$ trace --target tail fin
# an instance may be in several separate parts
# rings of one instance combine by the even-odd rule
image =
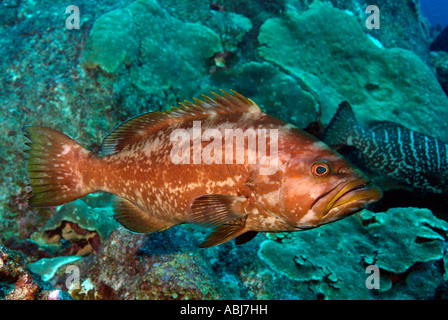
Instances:
[[[27,137],[31,142],[26,143],[30,148],[27,152],[29,156],[28,161],[28,170],[33,194],[29,202],[32,207],[44,207],[60,205],[74,200],[95,191],[96,190],[90,190],[85,180],[85,174],[81,171],[82,167],[86,168],[87,161],[91,161],[93,154],[85,149],[79,144],[67,136],[55,130],[49,128],[36,126],[27,126],[22,129]]]
[[[330,122],[326,127],[321,137],[321,140],[329,145],[333,146],[338,145],[344,145],[353,146],[353,143],[356,137],[362,134],[363,130],[358,124],[357,122],[351,106],[347,101],[343,101],[343,102],[339,104],[339,107],[335,115]]]

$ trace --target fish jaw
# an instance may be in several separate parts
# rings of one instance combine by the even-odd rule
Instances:
[[[362,177],[357,179],[342,183],[329,192],[325,194],[316,201],[305,215],[295,224],[288,221],[289,225],[293,226],[298,230],[306,230],[315,228],[325,224],[340,220],[361,210],[371,203],[379,200],[382,196],[382,191],[368,180]]]
[[[381,199],[383,194],[381,189],[368,180],[360,179],[349,183],[337,193],[329,203],[326,208],[321,222],[324,224],[336,221],[358,212],[364,208],[369,204],[377,201]]]

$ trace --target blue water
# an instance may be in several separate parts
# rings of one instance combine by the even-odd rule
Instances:
[[[421,9],[423,14],[427,17],[431,24],[435,26],[435,25],[440,24],[445,28],[448,24],[448,0],[421,0]]]

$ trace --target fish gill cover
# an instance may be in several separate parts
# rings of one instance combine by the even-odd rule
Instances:
[[[0,165],[3,173],[0,184],[0,299],[400,299],[447,299],[448,257],[446,253],[448,206],[445,195],[404,184],[366,166],[359,149],[346,146],[338,150],[384,190],[384,198],[368,208],[336,222],[312,230],[283,233],[260,233],[250,241],[237,246],[233,240],[208,249],[198,248],[211,231],[189,224],[147,235],[130,233],[114,221],[114,197],[105,193],[95,193],[58,207],[32,208],[28,202],[31,193],[23,125],[44,126],[62,131],[97,155],[101,153],[101,141],[122,122],[145,112],[168,110],[179,102],[223,89],[228,92],[232,89],[255,102],[263,112],[319,136],[332,119],[341,101],[348,101],[361,126],[366,129],[371,121],[390,121],[430,138],[448,143],[448,54],[445,50],[430,51],[430,45],[441,32],[440,27],[431,25],[422,14],[418,1],[376,1],[375,8],[365,11],[372,3],[362,0],[303,1],[186,1],[165,0],[75,1],[69,9],[64,1],[22,1],[3,1],[0,11],[1,129]],[[315,172],[324,174],[322,163]],[[70,150],[63,147],[59,154]],[[34,174],[33,179],[45,178]]]

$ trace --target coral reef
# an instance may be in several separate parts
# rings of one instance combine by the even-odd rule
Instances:
[[[50,217],[45,217],[47,221],[45,225],[35,226],[35,230],[24,239],[17,236],[11,236],[5,241],[5,245],[26,255],[28,263],[40,261],[42,262],[54,257],[63,256],[84,256],[96,253],[101,245],[105,240],[113,229],[119,224],[112,218],[113,212],[111,204],[112,199],[111,195],[105,194],[97,193],[61,206],[56,210],[52,210],[53,215]],[[23,220],[30,224],[38,217],[35,213],[32,218]]]
[[[61,266],[68,264],[78,267],[80,277],[78,286],[68,287],[68,291],[75,299],[393,299],[397,297],[405,299],[429,299],[442,298],[447,295],[446,284],[448,277],[446,246],[448,223],[438,219],[427,209],[409,208],[396,208],[380,213],[366,211],[333,224],[302,232],[259,235],[251,242],[238,247],[231,243],[205,250],[196,247],[207,232],[190,226],[178,226],[162,232],[149,235],[131,234],[120,227],[113,231],[96,255],[83,258],[46,259],[31,266],[33,271],[40,272],[52,285],[61,290],[66,290],[67,272]],[[365,269],[370,265],[374,265],[380,270],[379,289],[367,289],[366,284],[369,274]]]
[[[39,274],[57,289],[68,292],[76,299],[192,299],[268,299],[273,296],[268,286],[276,281],[272,272],[264,269],[264,263],[256,256],[260,243],[266,239],[263,234],[244,246],[236,246],[232,243],[206,250],[198,248],[201,238],[205,238],[208,232],[191,226],[177,226],[162,232],[148,235],[132,234],[120,227],[114,230],[103,244],[97,254],[84,257],[58,257],[50,259],[42,259],[30,265],[31,270]],[[68,270],[76,270],[80,277],[76,283],[67,284],[70,275]]]
[[[62,257],[47,258],[43,258],[35,262],[27,265],[31,271],[40,275],[45,282],[53,278],[55,274],[58,270],[61,267],[78,260],[82,258],[78,256],[60,256]]]
[[[447,272],[444,266],[446,255],[445,243],[448,233],[448,223],[434,217],[429,210],[413,208],[394,208],[382,213],[374,213],[366,211],[333,224],[309,231],[281,236],[271,234],[270,239],[262,243],[258,255],[272,268],[294,282],[295,289],[305,298],[346,299],[389,299],[395,297],[406,299],[426,299],[435,298],[438,287],[443,287]],[[368,265],[374,265],[380,269],[380,288],[369,290],[366,286],[367,276],[366,269]]]
[[[443,51],[439,51],[437,52],[431,52],[431,55],[432,61],[436,69],[437,74],[437,78],[443,89],[448,96],[448,52]]]
[[[419,56],[423,61],[427,62],[430,60],[428,51],[429,37],[429,22],[422,14],[418,0],[400,0],[391,2],[386,0],[378,0],[373,3],[367,0],[330,0],[329,2],[336,8],[351,12],[365,32],[379,41],[384,47],[389,48],[399,47],[413,52]],[[376,5],[380,11],[380,29],[367,29],[365,25],[365,20],[372,12],[366,12],[366,8],[371,5]]]
[[[217,53],[224,50],[219,36],[213,30],[196,23],[183,22],[173,17],[161,7],[156,1],[148,0],[139,0],[127,7],[106,14],[96,21],[88,38],[83,58],[84,66],[91,68],[98,66],[103,70],[113,74],[122,63],[129,68],[130,82],[147,95],[161,96],[164,91],[174,92],[185,97],[191,96],[194,91],[203,91],[202,85],[206,83],[207,71],[210,66],[211,58]],[[109,27],[119,20],[119,33]],[[164,103],[175,103],[173,99]],[[177,81],[171,81],[174,77]],[[188,87],[183,85],[189,83]],[[137,59],[139,63],[134,63]]]
[[[260,47],[260,55],[300,79],[315,90],[322,107],[322,118],[324,123],[328,123],[340,101],[347,100],[353,105],[355,113],[361,122],[373,120],[391,120],[401,123],[414,130],[427,133],[443,140],[448,140],[448,133],[445,129],[448,118],[448,99],[433,73],[420,58],[411,51],[398,48],[385,49],[370,36],[365,34],[360,24],[350,13],[319,2],[313,2],[309,9],[301,14],[290,10],[282,18],[273,18],[265,22],[261,28],[259,37]]]
[[[0,179],[0,299],[67,299],[71,295],[76,299],[420,299],[448,298],[448,256],[446,252],[447,223],[437,219],[427,209],[405,208],[382,208],[378,214],[367,211],[319,229],[293,234],[259,234],[254,240],[241,246],[230,243],[205,250],[196,248],[207,233],[189,226],[181,226],[151,235],[137,235],[116,227],[110,218],[112,213],[109,195],[95,194],[57,208],[34,209],[29,207],[24,148],[21,127],[27,124],[50,126],[63,131],[90,149],[99,153],[101,140],[122,121],[146,111],[161,110],[211,90],[234,89],[254,100],[268,113],[303,129],[318,119],[327,124],[342,99],[350,100],[360,121],[391,120],[447,141],[448,101],[448,59],[445,51],[429,52],[427,24],[416,0],[376,1],[381,10],[381,30],[368,30],[365,26],[367,0],[296,1],[292,0],[259,1],[139,0],[76,1],[81,13],[79,29],[66,30],[64,15],[67,4],[59,1],[29,1],[10,0],[2,2],[0,10],[0,68],[2,72],[0,84],[0,135],[0,168],[4,173]],[[380,289],[366,290],[366,266],[377,265],[381,274]],[[80,282],[67,287],[67,267],[79,268]]]
[[[314,96],[314,92],[298,79],[293,76],[279,70],[271,64],[267,62],[249,62],[242,65],[235,66],[232,70],[225,70],[211,78],[222,87],[232,86],[237,92],[244,92],[254,100],[264,110],[269,114],[278,118],[287,120],[291,123],[301,128],[305,128],[310,123],[316,120],[319,109],[319,105]],[[237,79],[232,75],[236,73],[238,74]]]
[[[95,257],[86,260],[80,265],[81,283],[79,288],[73,288],[70,292],[72,296],[78,299],[218,299],[226,297],[226,286],[221,285],[207,262],[194,246],[191,234],[180,228],[164,232],[162,237],[162,233],[149,236],[132,234],[120,227],[113,232]],[[179,236],[183,239],[184,246],[177,247]]]
[[[106,208],[101,209],[89,207],[84,201],[78,199],[75,201],[62,206],[44,227],[41,242],[48,244],[55,244],[59,247],[55,255],[75,255],[84,256],[89,254],[98,250],[102,242],[106,239],[109,234],[118,224],[107,213]]]
[[[55,289],[49,284],[41,280],[39,276],[28,269],[21,254],[0,246],[0,299],[9,300],[68,300],[72,297],[65,292]]]
[[[25,149],[21,128],[27,124],[36,124],[59,127],[72,137],[80,138],[84,143],[94,149],[103,135],[98,131],[113,129],[114,124],[109,107],[111,94],[108,78],[98,81],[87,76],[80,66],[79,58],[88,35],[90,19],[94,19],[96,14],[102,14],[107,3],[86,5],[80,0],[79,5],[83,13],[81,21],[83,27],[79,30],[65,30],[65,20],[54,12],[65,13],[65,4],[43,1],[37,6],[27,2],[28,7],[22,8],[26,14],[26,19],[9,27],[0,38],[0,52],[3,57],[0,62],[0,69],[4,70],[0,87],[0,107],[2,118],[1,135],[8,138],[2,139],[0,151],[0,166],[3,172],[7,173],[0,178],[0,223],[2,243],[7,241],[12,233],[20,240],[24,240],[33,232],[43,226],[54,211],[47,209],[28,209],[21,201],[26,199],[26,168],[23,150]],[[22,220],[18,225],[17,218]],[[25,5],[22,1],[20,6]]]

